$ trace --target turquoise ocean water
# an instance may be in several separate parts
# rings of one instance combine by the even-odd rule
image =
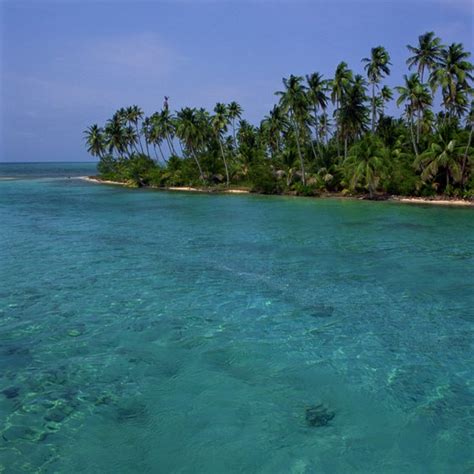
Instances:
[[[256,196],[200,195],[127,189],[84,182],[73,176],[93,174],[93,164],[2,165],[0,177],[0,472],[105,473],[473,473],[473,434],[474,210],[352,201]]]

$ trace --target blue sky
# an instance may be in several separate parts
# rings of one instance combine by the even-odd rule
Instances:
[[[173,110],[185,105],[211,107],[218,101],[229,102],[234,99],[244,107],[246,120],[257,123],[277,101],[273,93],[281,88],[281,78],[292,74],[303,75],[317,70],[330,78],[338,62],[345,60],[356,72],[364,72],[359,59],[370,54],[370,48],[382,44],[392,56],[392,76],[385,82],[392,86],[402,83],[407,53],[406,44],[415,44],[419,34],[433,30],[446,42],[462,42],[469,51],[473,50],[473,8],[471,0],[422,0],[244,1],[112,1],[65,0],[45,1],[0,0],[1,44],[0,161],[78,161],[90,159],[84,150],[81,132],[92,122],[102,123],[119,107],[138,103],[148,114],[160,108],[165,94],[171,96],[170,105]],[[388,112],[399,113],[393,103]]]

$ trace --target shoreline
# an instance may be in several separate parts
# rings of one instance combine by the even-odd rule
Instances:
[[[457,206],[472,207],[474,206],[474,202],[462,199],[443,199],[439,198],[431,199],[427,198],[411,197],[394,197],[390,200],[403,203],[410,204],[427,204],[445,206]]]
[[[150,189],[166,191],[191,192],[200,193],[234,194],[250,194],[250,191],[246,189],[227,189],[205,188],[200,188],[189,186],[175,186],[165,187],[147,186],[143,186],[144,189]],[[98,184],[106,184],[119,186],[126,187],[135,187],[126,182],[122,182],[109,180],[103,180],[99,178],[90,176],[80,176],[79,179],[90,182]]]
[[[451,199],[438,196],[431,198],[414,197],[404,196],[390,196],[385,199],[373,200],[376,202],[393,202],[405,204],[420,205],[450,206],[457,207],[474,207],[474,201],[459,199]],[[166,191],[202,193],[231,194],[259,194],[257,193],[252,193],[247,189],[227,189],[205,188],[200,188],[188,186],[178,186],[162,187],[146,186],[145,189],[150,189]],[[105,184],[126,187],[131,187],[129,183],[109,180],[103,180],[99,178],[90,176],[82,176],[78,179],[98,184]],[[344,196],[339,193],[322,193],[320,198],[339,199],[346,199],[369,200],[357,195],[348,196]]]

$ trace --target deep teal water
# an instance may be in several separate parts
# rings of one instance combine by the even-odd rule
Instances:
[[[0,179],[0,472],[109,473],[147,472],[152,473],[471,473],[474,469],[473,455],[474,413],[473,402],[474,210],[384,203],[253,196],[198,195],[121,189],[63,177],[92,173],[90,165],[21,165],[0,165],[0,176],[16,176],[15,180]],[[326,426],[309,426],[305,410],[321,403],[333,417]]]

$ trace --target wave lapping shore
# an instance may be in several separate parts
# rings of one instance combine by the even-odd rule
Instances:
[[[474,201],[465,200],[461,199],[449,199],[443,198],[445,199],[440,198],[432,199],[428,198],[410,197],[399,197],[391,199],[399,202],[413,204],[426,204],[448,206],[465,206],[470,207],[468,206],[474,207]]]
[[[391,196],[384,200],[388,201],[411,204],[423,204],[446,206],[453,206],[474,207],[474,201],[461,199],[453,199],[440,196],[433,198],[398,196]],[[247,189],[228,189],[204,188],[200,188],[189,186],[184,186],[158,187],[150,186],[150,188],[160,190],[185,192],[206,193],[244,194],[249,194],[252,192]],[[129,183],[117,181],[101,179],[93,176],[83,176],[78,179],[99,184],[105,184],[129,187]],[[351,199],[357,198],[357,196],[343,196],[338,193],[331,194],[325,192],[322,198],[328,198]]]

